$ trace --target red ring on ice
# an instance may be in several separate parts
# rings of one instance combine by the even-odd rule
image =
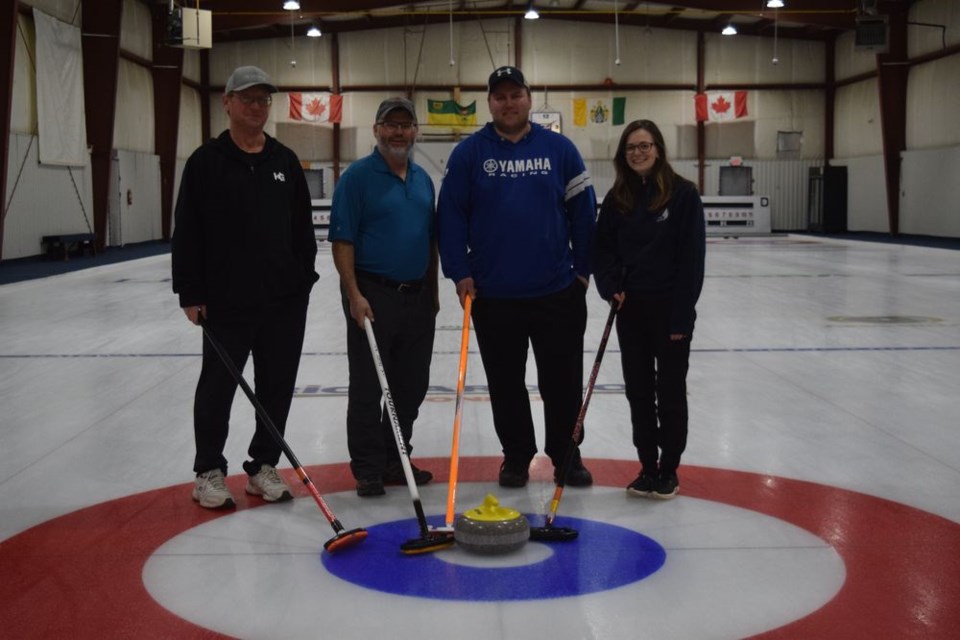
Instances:
[[[833,546],[844,561],[847,574],[844,585],[830,602],[800,619],[753,637],[760,639],[841,637],[847,639],[951,637],[960,624],[960,524],[900,503],[816,483],[745,472],[693,466],[681,467],[682,495],[732,505],[775,517],[811,532]],[[99,504],[57,517],[0,542],[0,618],[9,637],[50,637],[97,638],[122,636],[144,638],[198,637],[217,638],[225,637],[172,614],[152,599],[141,581],[143,566],[155,550],[174,536],[199,525],[235,512],[213,512],[199,508],[189,498],[189,484],[161,488]],[[345,462],[307,467],[310,477],[324,494],[354,490],[350,472]],[[623,487],[636,475],[638,464],[632,461],[595,459],[589,462],[597,485]],[[460,459],[461,482],[488,482],[497,474],[500,458],[474,457]],[[237,501],[237,511],[263,505],[261,500],[244,495],[242,474],[227,479]],[[531,469],[532,481],[551,482],[550,462],[538,459]],[[334,532],[318,511],[318,546]],[[446,458],[418,459],[418,463],[438,471],[447,467]],[[289,469],[285,471],[299,497],[310,498]],[[337,514],[348,529],[364,525],[352,521],[349,513]],[[446,473],[437,472],[437,482],[445,482]],[[349,552],[362,553],[362,544]]]

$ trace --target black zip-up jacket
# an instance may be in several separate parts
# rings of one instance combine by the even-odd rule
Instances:
[[[636,203],[633,210],[625,214],[616,210],[610,195],[604,199],[598,219],[593,248],[593,272],[598,291],[603,299],[610,300],[614,293],[622,291],[638,293],[642,295],[669,295],[672,300],[670,332],[691,335],[696,318],[695,307],[703,286],[705,254],[705,224],[703,206],[695,185],[687,180],[679,180],[666,207],[659,211],[649,211],[647,204],[651,198],[651,187],[638,180],[631,183]]]
[[[268,135],[262,152],[251,154],[240,151],[225,130],[219,137],[209,141],[192,154],[184,167],[175,213],[176,222],[172,243],[172,271],[173,289],[179,296],[181,307],[206,305],[215,309],[241,311],[309,292],[318,277],[314,268],[317,247],[313,228],[310,196],[303,170],[295,153]]]

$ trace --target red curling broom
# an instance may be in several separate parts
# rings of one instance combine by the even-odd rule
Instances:
[[[198,316],[199,323],[208,342],[246,395],[264,425],[276,441],[326,518],[333,528],[336,535],[324,543],[324,549],[331,553],[350,547],[366,539],[368,532],[362,528],[346,530],[326,503],[264,408],[222,345],[213,335],[204,316],[201,312]]]

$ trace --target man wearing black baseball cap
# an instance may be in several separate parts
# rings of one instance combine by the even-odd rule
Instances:
[[[437,298],[438,262],[435,235],[435,190],[428,173],[410,159],[418,128],[415,106],[405,97],[382,100],[376,113],[373,131],[377,145],[371,154],[352,163],[338,181],[333,196],[329,236],[334,262],[341,279],[342,306],[346,321],[349,380],[346,422],[350,464],[359,497],[383,496],[386,485],[404,484],[404,473],[388,414],[382,408],[382,392],[363,324],[367,317],[372,323],[407,451],[411,451],[412,427],[427,392],[438,303]],[[420,486],[432,480],[432,472],[413,466],[414,481]]]
[[[566,457],[581,403],[583,376],[583,339],[586,323],[586,291],[590,277],[589,255],[596,214],[596,199],[585,165],[577,149],[567,138],[528,121],[532,103],[530,87],[519,68],[503,65],[488,77],[488,105],[493,121],[456,146],[449,158],[438,202],[439,245],[444,275],[454,281],[460,301],[476,296],[471,313],[488,382],[494,425],[504,453],[498,483],[504,487],[525,487],[531,462],[538,449],[525,378],[528,347],[533,346],[545,419],[545,451],[555,466],[555,480],[565,471],[564,481],[567,486],[589,486],[593,478],[582,462],[578,449],[569,461]]]
[[[518,68],[510,66],[504,66],[495,70],[490,76],[488,80],[488,95],[492,93],[501,82],[511,82],[530,91],[528,86],[522,73]]]

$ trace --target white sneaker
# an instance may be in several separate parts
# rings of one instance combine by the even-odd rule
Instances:
[[[283,480],[275,468],[267,464],[263,464],[257,474],[249,477],[245,490],[247,494],[260,496],[265,500],[269,502],[284,502],[292,499],[292,494],[288,486]]]
[[[192,498],[205,508],[212,509],[223,509],[235,507],[235,503],[232,495],[226,486],[223,472],[219,469],[214,469],[198,475],[195,480],[195,485],[192,492]]]

